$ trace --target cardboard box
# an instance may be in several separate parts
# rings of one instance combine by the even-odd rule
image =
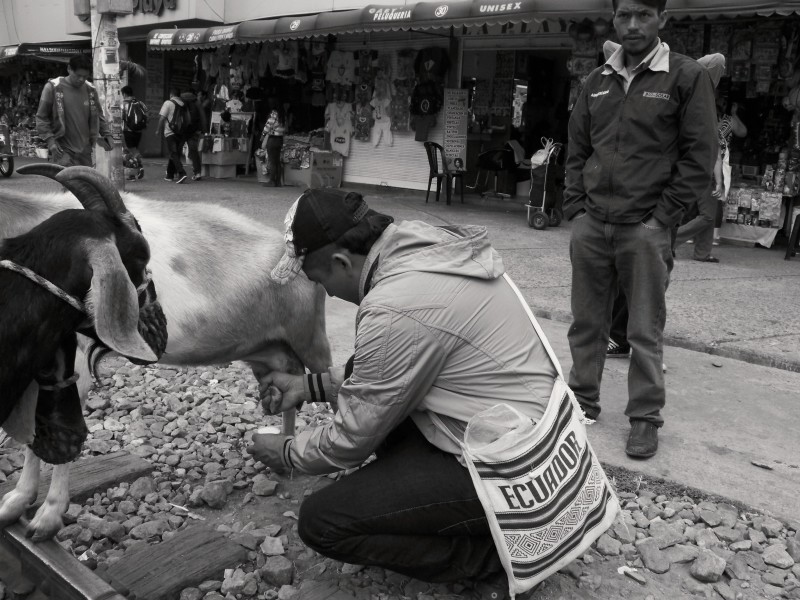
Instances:
[[[228,165],[247,164],[248,160],[248,153],[244,151],[236,150],[226,151],[201,154],[201,161],[203,165]]]
[[[306,188],[340,187],[342,182],[343,160],[342,156],[336,152],[324,151],[311,151],[310,167],[297,169],[284,165],[283,180],[286,185],[295,185]]]

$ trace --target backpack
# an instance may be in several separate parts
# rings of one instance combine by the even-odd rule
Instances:
[[[173,118],[169,122],[170,129],[177,135],[182,136],[186,136],[191,133],[192,123],[191,114],[186,104],[182,105],[179,104],[173,100],[170,101],[174,104]]]
[[[128,130],[135,132],[138,132],[146,129],[148,119],[147,110],[144,104],[137,100],[133,100],[128,104],[127,109],[123,117],[124,122]]]

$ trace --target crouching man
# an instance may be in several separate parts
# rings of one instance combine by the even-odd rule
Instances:
[[[485,515],[466,468],[459,461],[460,449],[448,433],[462,440],[465,427],[472,415],[503,402],[538,421],[546,409],[557,372],[518,297],[503,276],[504,264],[489,242],[486,228],[474,226],[436,227],[416,220],[393,224],[393,218],[371,210],[359,194],[329,189],[306,190],[287,214],[287,253],[272,274],[283,283],[302,273],[325,288],[328,294],[359,305],[354,355],[346,366],[325,373],[302,376],[275,373],[261,382],[262,405],[270,415],[313,401],[328,401],[337,409],[332,422],[288,438],[278,434],[255,434],[248,452],[273,469],[294,469],[311,474],[325,474],[359,466],[375,452],[377,459],[305,499],[300,507],[299,535],[315,551],[340,561],[382,567],[429,582],[489,579],[500,591],[508,588]]]

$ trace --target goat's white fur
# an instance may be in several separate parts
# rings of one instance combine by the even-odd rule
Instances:
[[[148,200],[129,193],[121,195],[127,208],[136,217],[151,248],[150,266],[159,299],[168,321],[169,342],[161,363],[181,365],[219,364],[239,359],[248,362],[259,380],[272,370],[297,371],[298,359],[312,371],[323,372],[330,364],[330,349],[325,334],[324,291],[302,276],[286,287],[270,282],[268,275],[285,250],[282,233],[226,208],[210,204]],[[0,239],[21,235],[59,210],[82,207],[71,194],[42,194],[35,198],[0,194]],[[36,540],[50,539],[63,526],[62,515],[68,507],[69,465],[55,466],[47,498],[31,522],[28,533]],[[28,449],[22,474],[16,488],[0,501],[0,524],[15,522],[37,496],[40,461]],[[3,427],[18,442],[27,443],[32,438],[34,409],[38,387],[34,382]],[[90,386],[90,378],[80,351],[75,366],[81,377],[77,386],[83,403]]]

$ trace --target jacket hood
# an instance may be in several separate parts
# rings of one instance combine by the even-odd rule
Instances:
[[[412,271],[447,274],[489,280],[499,278],[505,271],[501,258],[491,245],[486,228],[481,226],[458,226],[436,227],[420,221],[405,221],[397,225],[390,225],[370,251],[362,273],[361,289],[362,297],[368,275],[374,269],[370,288],[392,276]],[[373,266],[378,259],[378,267]]]

